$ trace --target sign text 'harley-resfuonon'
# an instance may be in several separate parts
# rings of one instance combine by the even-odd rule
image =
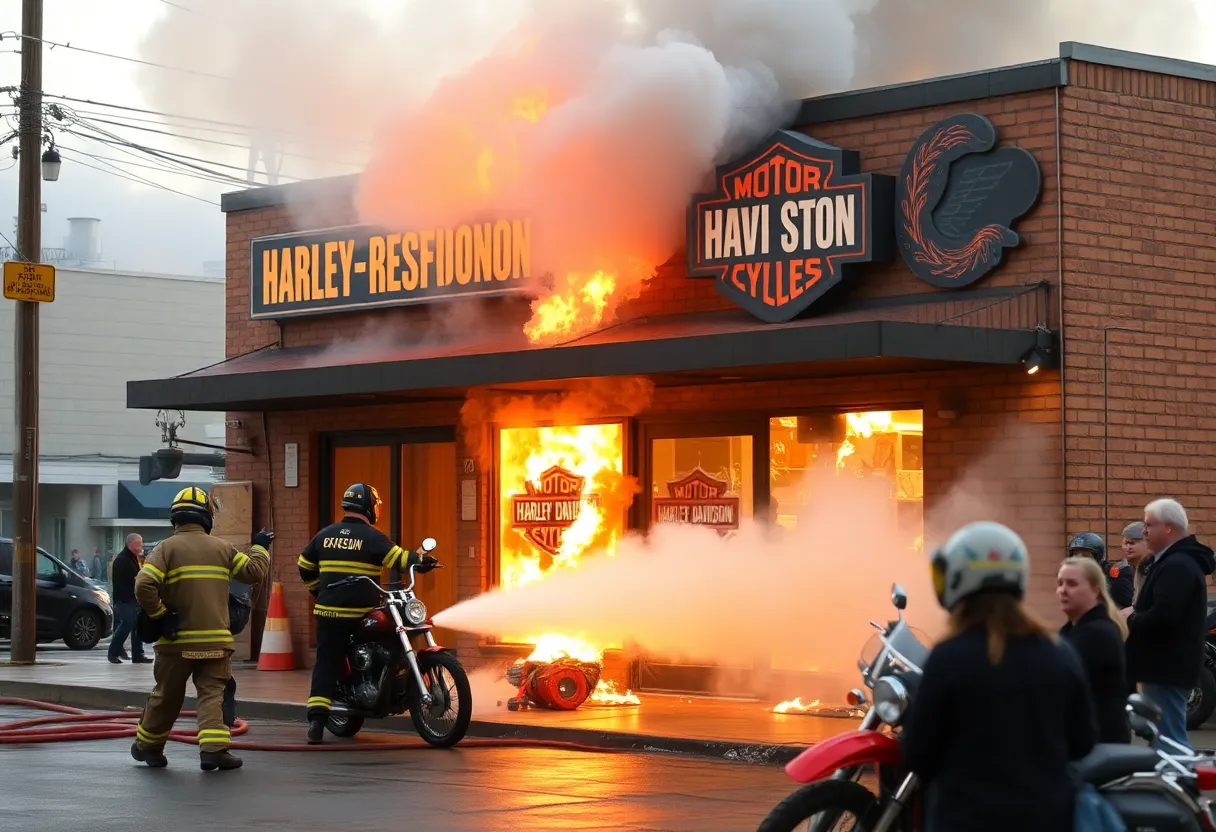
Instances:
[[[849,264],[888,259],[893,252],[891,221],[894,179],[884,175],[859,173],[859,154],[827,145],[802,134],[782,130],[744,158],[718,169],[716,192],[696,195],[689,209],[687,228],[687,273],[694,277],[714,277],[718,291],[762,320],[775,324],[794,318],[842,279],[842,270]]]
[[[251,241],[251,317],[276,319],[301,315],[410,304],[459,297],[499,294],[524,290],[532,268],[531,222],[525,219],[504,220],[424,230],[387,231],[362,225],[256,238]]]

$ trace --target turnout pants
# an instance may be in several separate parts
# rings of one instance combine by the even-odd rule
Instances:
[[[327,720],[337,686],[338,673],[346,650],[360,618],[333,618],[316,616],[316,652],[307,707],[307,720]]]
[[[231,677],[231,659],[227,655],[222,658],[193,659],[157,651],[153,670],[155,685],[147,700],[144,711],[137,728],[137,743],[144,750],[162,750],[172,728],[182,709],[187,682],[193,680],[197,695],[197,734],[200,752],[218,752],[228,750],[231,741],[229,728],[225,723],[223,710],[226,685]]]

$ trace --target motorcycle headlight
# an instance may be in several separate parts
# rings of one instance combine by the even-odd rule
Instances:
[[[420,600],[416,598],[412,598],[405,604],[405,617],[408,623],[415,625],[420,625],[426,620],[427,612],[425,604]]]
[[[901,721],[907,710],[910,700],[909,692],[905,684],[895,676],[883,676],[876,682],[873,689],[874,707],[879,718],[888,725],[897,726]]]

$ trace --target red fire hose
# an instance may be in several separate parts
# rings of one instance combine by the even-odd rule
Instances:
[[[78,741],[96,739],[134,739],[140,712],[117,712],[91,713],[72,707],[26,699],[0,697],[0,705],[53,712],[58,715],[0,724],[0,744],[27,744]],[[301,743],[265,743],[233,742],[232,750],[287,752],[310,751],[354,752],[359,751],[401,751],[431,749],[430,745],[420,741],[396,741],[364,740],[359,742],[312,745]],[[473,738],[460,741],[457,748],[541,748],[598,753],[619,753],[628,749],[606,748],[567,742],[533,739],[514,739]],[[198,741],[194,731],[174,730],[168,735],[171,741],[197,745]],[[249,731],[247,723],[239,717],[230,731],[233,737],[242,736]],[[182,711],[180,717],[195,717],[195,711]]]

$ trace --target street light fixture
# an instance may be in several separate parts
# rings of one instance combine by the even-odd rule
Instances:
[[[54,182],[58,180],[62,162],[61,156],[54,146],[53,141],[51,145],[44,153],[41,158],[41,162],[42,180],[50,182]]]

